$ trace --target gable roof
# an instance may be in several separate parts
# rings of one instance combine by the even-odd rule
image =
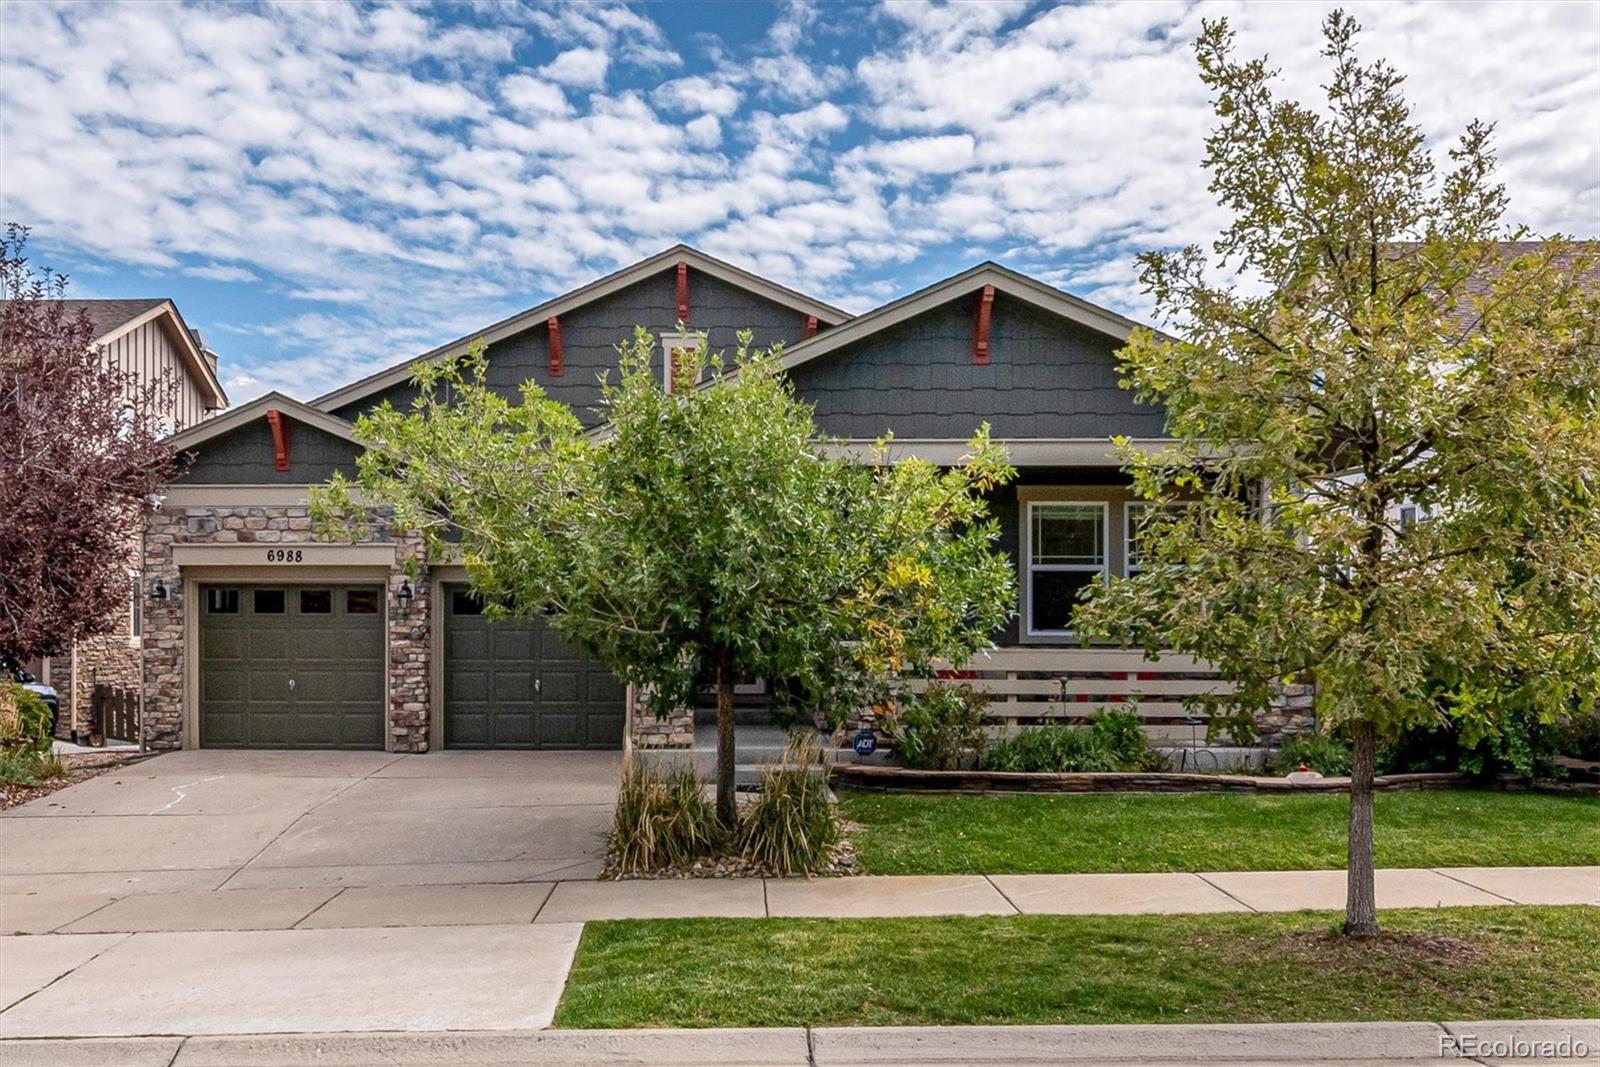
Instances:
[[[998,291],[1123,342],[1139,323],[996,263],[987,260],[963,272],[856,317],[843,324],[785,349],[778,366],[786,372],[850,343],[895,326],[968,293],[975,293],[990,284]]]
[[[82,311],[90,322],[95,332],[96,343],[101,343],[109,335],[122,332],[119,328],[166,302],[165,298],[133,298],[129,299],[71,299],[62,301],[71,315]]]
[[[172,436],[168,441],[177,449],[186,449],[226,434],[265,416],[267,410],[278,410],[294,419],[357,445],[362,444],[356,437],[351,423],[277,391],[272,391],[216,417],[203,421]]]
[[[94,345],[106,345],[127,333],[153,320],[160,320],[167,336],[177,349],[190,376],[208,397],[207,408],[214,410],[226,408],[228,399],[217,374],[172,300],[168,298],[128,298],[124,299],[69,300],[63,302],[70,313],[83,312],[95,330]]]
[[[480,340],[487,345],[537,326],[550,317],[561,315],[607,296],[666,269],[680,261],[701,272],[832,325],[850,320],[848,313],[680,243],[661,252],[480,330],[314,399],[311,405],[328,412],[410,379],[415,363],[459,356]]]

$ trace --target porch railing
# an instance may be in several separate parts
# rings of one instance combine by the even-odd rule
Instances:
[[[1150,662],[1139,651],[1087,648],[999,648],[980,654],[962,667],[940,671],[942,679],[966,683],[989,697],[986,717],[995,733],[1009,733],[1021,726],[1054,721],[1083,719],[1101,709],[1128,709],[1139,715],[1151,740],[1189,740],[1196,728],[1186,721],[1184,696],[1233,692],[1234,684],[1221,678],[1210,665],[1187,655],[1168,654]],[[931,680],[917,680],[907,683],[912,692],[924,690]]]

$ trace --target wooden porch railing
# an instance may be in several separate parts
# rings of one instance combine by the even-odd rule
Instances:
[[[1014,732],[1018,727],[1054,721],[1083,719],[1102,709],[1128,709],[1141,717],[1152,740],[1189,740],[1195,729],[1185,721],[1184,696],[1233,692],[1234,684],[1221,678],[1207,662],[1174,653],[1149,662],[1139,651],[1087,648],[1001,648],[982,653],[961,668],[940,671],[941,679],[968,684],[989,697],[987,718],[996,734]],[[918,679],[907,684],[913,692],[924,690],[931,681]]]

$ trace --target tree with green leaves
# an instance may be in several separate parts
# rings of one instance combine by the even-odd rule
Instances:
[[[928,670],[935,659],[966,660],[1009,618],[1014,580],[984,503],[987,492],[1013,476],[1002,451],[980,430],[968,461],[953,468],[841,455],[818,435],[809,407],[795,398],[772,353],[751,351],[745,334],[731,363],[699,351],[675,354],[673,388],[665,388],[651,336],[642,329],[620,349],[620,378],[603,384],[603,427],[587,434],[571,411],[529,383],[514,402],[485,386],[483,356],[418,367],[419,397],[408,412],[383,407],[357,421],[357,435],[368,447],[357,466],[361,499],[385,508],[394,526],[422,533],[432,559],[458,553],[492,616],[547,615],[551,626],[639,689],[660,714],[694,703],[704,687],[716,691],[718,725],[717,810],[727,827],[735,824],[733,688],[741,677],[773,678],[796,708],[833,721],[880,698],[892,676]],[[361,517],[350,484],[338,478],[313,501],[325,529],[344,530]]]
[[[1550,719],[1600,694],[1600,309],[1583,248],[1556,239],[1507,249],[1506,194],[1493,180],[1492,128],[1475,122],[1464,133],[1442,178],[1401,94],[1402,78],[1388,64],[1357,59],[1355,21],[1337,11],[1325,21],[1325,56],[1332,66],[1324,109],[1281,98],[1265,60],[1238,58],[1227,22],[1207,22],[1197,44],[1201,78],[1213,93],[1217,124],[1205,143],[1212,190],[1233,218],[1209,257],[1198,248],[1142,256],[1142,281],[1177,340],[1142,329],[1122,352],[1128,386],[1166,409],[1171,448],[1129,460],[1138,493],[1169,508],[1151,508],[1138,536],[1146,567],[1094,596],[1077,613],[1084,632],[1201,656],[1239,684],[1237,693],[1210,701],[1221,725],[1243,734],[1285,680],[1313,681],[1318,724],[1346,735],[1353,748],[1345,931],[1375,934],[1372,789],[1378,744],[1407,727],[1453,721],[1465,736],[1492,734],[1511,713]]]

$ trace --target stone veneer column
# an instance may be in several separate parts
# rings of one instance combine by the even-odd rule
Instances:
[[[1315,733],[1315,720],[1313,710],[1315,687],[1309,684],[1293,683],[1279,687],[1270,710],[1256,714],[1256,723],[1261,743],[1271,738],[1275,744],[1293,736]]]
[[[388,609],[388,674],[390,747],[397,752],[428,752],[430,745],[430,736],[431,584],[426,566],[420,566],[417,579],[411,582],[414,594],[407,607],[402,607],[397,593],[407,580],[397,565],[387,583]],[[408,550],[413,553],[418,550],[413,544]]]
[[[144,733],[151,748],[166,749],[181,747],[183,730],[184,596],[180,572],[172,558],[173,545],[187,540],[186,511],[165,508],[147,517],[141,586],[145,597],[143,623],[144,666]],[[159,578],[167,590],[167,599],[156,601],[149,598],[150,585]]]
[[[694,713],[692,708],[680,707],[667,716],[657,716],[638,687],[628,685],[627,696],[629,708],[628,727],[632,745],[642,749],[689,749],[694,744]]]

